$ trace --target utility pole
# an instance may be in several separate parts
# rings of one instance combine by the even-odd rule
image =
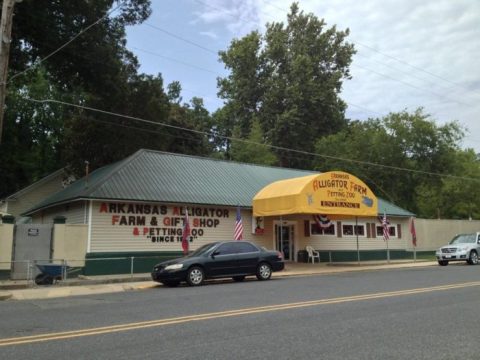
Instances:
[[[0,145],[2,140],[3,124],[6,90],[6,86],[8,70],[8,65],[10,49],[13,12],[16,0],[3,0],[0,28]]]

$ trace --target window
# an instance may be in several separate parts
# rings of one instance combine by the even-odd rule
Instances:
[[[335,235],[335,225],[332,223],[329,227],[325,228],[323,228],[320,226],[315,222],[311,222],[310,225],[310,231],[311,235]]]
[[[396,237],[396,227],[394,226],[389,226],[389,236],[392,237]],[[381,226],[376,226],[376,233],[377,237],[383,237],[383,227]]]
[[[347,224],[343,224],[342,227],[342,234],[345,236],[352,236],[356,235],[361,236],[365,236],[365,225],[359,225]]]
[[[236,253],[236,248],[234,247],[234,243],[225,243],[218,247],[216,251],[215,250],[216,255],[228,255]]]
[[[236,253],[245,253],[258,252],[258,249],[252,244],[247,242],[243,242],[239,241],[240,242],[233,243],[234,247]]]

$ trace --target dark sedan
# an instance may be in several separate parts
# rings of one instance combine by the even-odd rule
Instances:
[[[152,273],[152,279],[165,285],[170,286],[177,286],[180,282],[184,281],[193,286],[201,285],[205,279],[218,278],[233,278],[234,281],[243,281],[247,275],[256,275],[258,280],[269,280],[273,271],[280,271],[284,269],[284,263],[282,254],[277,251],[272,251],[266,250],[246,241],[229,241],[227,242],[217,242],[204,245],[188,256],[163,262],[154,266]]]

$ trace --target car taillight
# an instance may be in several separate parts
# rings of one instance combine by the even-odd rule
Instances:
[[[277,255],[279,259],[283,259],[284,257],[282,252],[278,251],[277,250]]]

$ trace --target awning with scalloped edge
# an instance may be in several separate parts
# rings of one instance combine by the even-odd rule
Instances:
[[[361,216],[378,216],[378,202],[376,197],[367,185],[355,176],[341,171],[328,172],[273,182],[258,192],[253,199],[253,216],[275,216],[293,214],[319,214]]]

